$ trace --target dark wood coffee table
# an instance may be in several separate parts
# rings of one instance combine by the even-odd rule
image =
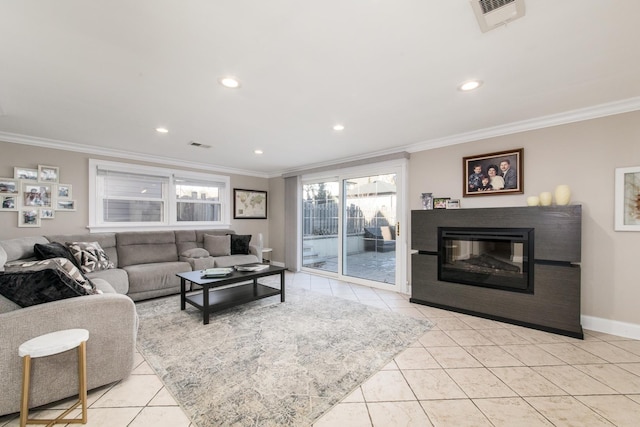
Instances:
[[[176,274],[181,279],[181,310],[186,310],[186,302],[203,311],[203,324],[208,324],[210,313],[253,301],[279,294],[281,302],[285,302],[285,280],[284,275],[286,268],[269,265],[266,269],[255,272],[249,272],[233,271],[230,275],[218,278],[203,278],[203,271],[199,270]],[[258,283],[258,278],[280,274],[280,289],[267,286]],[[187,295],[187,282],[201,286],[203,291]],[[221,287],[238,283],[237,287],[233,286],[222,289],[215,289]],[[241,284],[248,281],[251,283]]]

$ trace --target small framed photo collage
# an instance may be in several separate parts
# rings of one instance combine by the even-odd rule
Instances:
[[[41,227],[41,221],[55,218],[57,212],[67,211],[75,211],[75,202],[72,198],[72,185],[59,182],[60,171],[57,166],[38,165],[38,168],[14,167],[14,176],[10,178],[0,177],[0,211],[18,211],[18,227]]]

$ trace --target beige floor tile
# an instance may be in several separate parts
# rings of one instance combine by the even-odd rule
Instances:
[[[465,350],[486,367],[515,366],[522,366],[521,362],[498,346],[492,345],[494,346],[476,346],[464,347]]]
[[[93,404],[92,407],[100,408],[109,407],[118,407],[141,406],[148,404],[151,400],[163,386],[158,377],[154,375],[132,375],[117,384]]]
[[[138,365],[132,372],[132,374],[137,375],[154,375],[155,373],[149,364],[145,361],[144,361]]]
[[[134,368],[141,364],[145,362],[145,360],[143,356],[140,352],[136,350],[136,351],[134,354],[134,360],[133,364]]]
[[[569,364],[605,363],[605,360],[579,348],[579,347],[569,343],[556,343],[552,344],[538,344],[539,347],[560,359]]]
[[[416,304],[419,310],[423,312],[428,318],[455,317],[453,312],[433,307],[422,305]]]
[[[589,407],[603,417],[618,427],[637,427],[640,423],[640,404],[622,395],[617,395],[613,396],[577,396],[576,399]]]
[[[517,327],[512,329],[516,333],[526,339],[532,343],[536,344],[563,343],[568,342],[573,339],[563,336],[533,329],[521,327]]]
[[[524,399],[557,427],[573,427],[577,426],[600,427],[611,427],[612,424],[573,397],[569,396],[554,396],[552,397],[528,397]]]
[[[361,386],[366,402],[387,401],[393,401],[414,400],[415,396],[400,371],[380,371],[374,375]]]
[[[427,319],[427,317],[417,309],[413,307],[390,307],[392,311],[401,314],[412,317],[418,319]]]
[[[445,331],[467,329],[473,329],[461,320],[457,318],[453,317],[441,317],[443,318],[432,319],[438,328],[439,329]]]
[[[496,368],[491,368],[490,371],[499,378],[507,385],[521,396],[542,396],[565,395],[568,394],[556,386],[545,378],[529,367],[500,367]]]
[[[465,350],[461,347],[432,347],[427,349],[437,362],[444,368],[457,368],[480,367],[483,365],[479,362]]]
[[[417,369],[440,368],[440,366],[427,350],[423,347],[409,347],[402,352],[394,359],[398,368],[402,370]]]
[[[520,398],[498,398],[496,399],[474,399],[473,401],[495,427],[537,427],[554,426],[524,400]]]
[[[573,345],[599,357],[610,363],[627,363],[640,362],[640,356],[637,355],[607,342],[601,341],[590,341],[586,342],[574,343]]]
[[[380,300],[362,300],[364,301],[359,301],[363,304],[364,304],[381,309],[388,311],[392,311],[391,310],[385,302]]]
[[[518,395],[512,390],[495,375],[486,368],[464,368],[460,369],[447,369],[446,372],[460,387],[471,399],[475,398],[510,397],[514,397]]]
[[[432,347],[455,346],[458,345],[452,338],[443,331],[437,330],[430,330],[423,335],[418,341],[427,348]]]
[[[628,351],[636,355],[640,355],[640,341],[634,340],[626,340],[622,341],[609,341],[611,344]]]
[[[28,417],[32,419],[52,419],[57,417],[61,415],[64,411],[64,409],[50,409],[34,409],[29,411]],[[4,427],[16,427],[20,426],[19,414],[17,414],[15,418],[11,419],[2,426]],[[68,417],[66,418],[73,419],[80,415],[80,411],[75,411],[75,410],[66,416]],[[31,423],[26,425],[32,425]],[[75,425],[74,423],[69,425]]]
[[[615,365],[609,364],[604,364],[602,365],[576,365],[575,368],[585,373],[620,393],[625,394],[640,394],[640,377],[625,370]]]
[[[313,427],[340,427],[344,426],[357,427],[372,427],[366,403],[340,403],[333,408],[314,423],[313,422]]]
[[[364,396],[362,392],[361,387],[359,387],[356,389],[350,394],[345,398],[343,399],[341,403],[364,403],[365,401]]]
[[[569,394],[574,395],[614,394],[616,394],[616,391],[607,386],[572,366],[549,366],[533,367],[534,370],[544,377]]]
[[[638,376],[640,376],[640,363],[620,363],[616,365],[621,368]]]
[[[532,344],[529,341],[508,328],[504,328],[493,329],[489,329],[479,330],[478,332],[485,337],[490,340],[493,344],[500,345],[528,344]]]
[[[185,414],[180,407],[174,406],[168,407],[145,407],[128,426],[131,427],[146,427],[150,426],[159,427],[188,427],[191,423],[189,419]]]
[[[414,305],[414,304],[409,302],[409,301],[402,299],[388,299],[383,298],[384,302],[391,308],[393,309],[400,308],[414,308],[417,312],[418,310]]]
[[[542,349],[532,344],[526,345],[511,345],[499,346],[520,361],[525,365],[530,366],[564,365],[564,362]]]
[[[627,397],[635,402],[640,404],[640,395],[628,395],[625,397]]]
[[[504,329],[504,325],[503,323],[492,320],[474,316],[467,316],[460,318],[463,322],[467,324],[474,329]]]
[[[431,426],[430,422],[419,402],[415,401],[413,402],[381,402],[368,404],[369,412],[374,426],[421,427]]]
[[[148,406],[177,406],[178,404],[177,402],[168,390],[164,386],[153,398],[149,403]]]
[[[393,360],[390,362],[381,369],[382,370],[398,370],[399,368],[395,361],[396,360]]]
[[[429,369],[427,370],[418,370],[402,371],[409,385],[419,400],[454,399],[468,397],[463,391],[443,369]]]
[[[470,399],[460,399],[458,400],[444,400],[422,401],[420,403],[424,409],[433,425],[436,427],[476,427],[493,426],[486,417],[474,404]]]
[[[623,337],[602,332],[594,331],[585,329],[584,331],[583,331],[585,335],[590,335],[588,336],[594,337],[600,340],[611,342],[612,341],[632,341],[632,339],[630,338]]]
[[[463,346],[468,346],[493,345],[493,343],[487,338],[479,333],[478,330],[472,329],[465,329],[461,330],[453,330],[445,331],[458,345]]]

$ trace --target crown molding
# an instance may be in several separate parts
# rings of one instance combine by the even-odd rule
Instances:
[[[612,102],[565,112],[521,121],[478,130],[425,141],[404,147],[405,151],[416,152],[485,139],[561,125],[640,110],[640,96],[624,100]]]
[[[143,154],[121,150],[86,145],[51,139],[24,135],[4,132],[0,131],[0,141],[27,145],[48,148],[105,156],[136,161],[155,163],[176,166],[183,168],[191,168],[215,172],[219,172],[264,178],[269,178],[269,174],[254,171],[231,168],[215,165],[181,160],[148,154]]]

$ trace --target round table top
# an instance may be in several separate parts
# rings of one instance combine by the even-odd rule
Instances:
[[[273,250],[273,248],[264,247],[266,248],[262,248],[262,251],[263,253],[268,252],[272,252]]]
[[[89,337],[89,332],[85,329],[66,329],[42,335],[29,340],[20,345],[18,353],[20,357],[29,356],[33,358],[42,357],[61,353],[79,346],[81,342],[87,341]]]

